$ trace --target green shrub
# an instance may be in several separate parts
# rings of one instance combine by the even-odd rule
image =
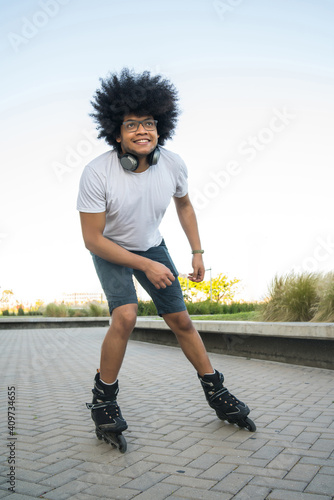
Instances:
[[[254,311],[250,311],[246,312],[240,312],[232,314],[228,314],[206,315],[198,315],[192,316],[192,319],[196,321],[197,320],[202,320],[225,321],[259,321],[259,319],[258,312]]]
[[[67,315],[67,307],[63,304],[59,304],[51,303],[47,305],[45,309],[44,316],[49,317],[66,317]]]
[[[204,301],[200,301],[194,302],[187,301],[186,304],[187,309],[189,314],[192,315],[202,315],[213,314],[210,309],[210,303],[209,299]]]
[[[255,311],[258,305],[254,303],[245,303],[233,302],[229,304],[224,304],[207,300],[203,301],[197,302],[186,302],[187,309],[190,315],[205,315],[212,314],[210,315],[225,314],[234,314],[242,312],[246,312]]]
[[[18,310],[17,314],[18,316],[22,316],[25,315],[24,309],[21,307],[19,307]]]
[[[107,307],[93,302],[88,304],[88,316],[93,317],[104,317],[109,315],[109,312]]]
[[[306,322],[311,320],[318,306],[319,300],[319,275],[312,273],[305,273],[298,275],[292,273],[281,277],[275,276],[269,288],[268,300],[262,305],[262,314],[264,321],[295,322]]]
[[[10,314],[9,315],[9,311],[10,310],[6,309],[2,311],[2,315],[5,316],[9,316]]]
[[[67,311],[69,317],[81,317],[88,316],[88,311],[84,309],[77,308],[73,308],[69,307]]]
[[[154,301],[141,301],[141,299],[138,303],[138,316],[156,316],[157,314],[157,310],[153,302]]]

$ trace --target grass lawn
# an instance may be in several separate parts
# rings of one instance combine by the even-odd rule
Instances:
[[[226,321],[262,321],[259,317],[259,313],[256,311],[251,311],[249,312],[242,312],[231,314],[204,315],[192,315],[190,319],[197,320],[203,320]]]

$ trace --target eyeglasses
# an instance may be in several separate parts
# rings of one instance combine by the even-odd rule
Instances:
[[[156,128],[158,121],[156,120],[150,119],[146,119],[141,121],[137,120],[129,120],[122,123],[127,131],[130,132],[136,132],[138,129],[141,123],[145,130],[150,131],[156,130]]]

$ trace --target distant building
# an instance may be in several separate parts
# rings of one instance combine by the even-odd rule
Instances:
[[[104,293],[103,292],[99,293],[77,292],[72,292],[74,293],[64,293],[62,297],[62,301],[65,303],[75,304],[78,305],[83,304],[89,302],[97,302],[101,303],[106,302],[106,298]]]
[[[63,293],[62,296],[61,301],[65,303],[80,305],[89,302],[95,301],[100,303],[107,302],[106,296],[103,291],[99,292],[92,293],[86,292],[81,292]],[[138,282],[134,276],[133,278],[134,285],[139,300],[143,300],[143,295],[145,296],[146,292],[145,291]],[[150,297],[147,298],[150,299]]]

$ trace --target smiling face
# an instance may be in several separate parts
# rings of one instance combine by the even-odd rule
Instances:
[[[124,124],[121,125],[120,134],[116,140],[121,146],[123,154],[128,153],[132,154],[140,158],[144,158],[152,152],[157,146],[159,136],[156,128],[153,130],[146,130],[141,123],[136,131],[129,131]],[[123,121],[126,122],[132,120],[142,121],[148,119],[153,119],[152,115],[138,116],[134,114],[130,114],[125,116]]]

